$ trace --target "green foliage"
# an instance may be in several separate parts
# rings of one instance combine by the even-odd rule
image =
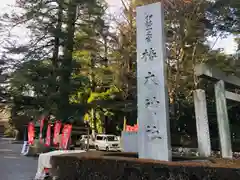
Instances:
[[[117,92],[118,93],[121,91],[116,87],[114,86],[109,89],[107,91],[98,93],[96,92],[91,93],[91,95],[89,97],[87,102],[90,103],[95,102],[93,101],[104,100],[112,100],[116,97],[114,96]]]
[[[15,137],[16,135],[16,128],[10,124],[8,122],[4,127],[5,131],[4,132],[4,136],[9,137]]]

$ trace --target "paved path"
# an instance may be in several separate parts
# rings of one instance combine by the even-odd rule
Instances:
[[[37,168],[37,159],[36,159],[29,157],[21,156],[20,154],[22,146],[21,144],[13,144],[8,140],[4,139],[0,139],[0,180],[32,180],[35,175]]]

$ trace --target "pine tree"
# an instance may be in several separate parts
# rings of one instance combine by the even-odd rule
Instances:
[[[23,14],[12,13],[14,14],[5,15],[5,21],[9,21],[9,26],[25,25],[31,31],[31,38],[28,44],[17,46],[10,46],[6,47],[9,54],[17,54],[21,53],[24,54],[23,61],[32,63],[32,69],[34,66],[34,61],[38,61],[50,62],[49,66],[50,76],[45,82],[44,91],[48,94],[44,101],[50,103],[44,107],[49,109],[50,112],[52,107],[58,110],[57,114],[61,119],[65,120],[69,117],[71,112],[70,109],[69,97],[71,93],[74,93],[75,88],[71,85],[77,82],[72,83],[72,74],[75,69],[73,66],[73,60],[72,53],[73,55],[75,37],[76,31],[80,31],[79,27],[84,29],[83,25],[87,26],[94,22],[92,18],[98,14],[103,12],[96,7],[100,6],[99,2],[94,0],[86,2],[84,1],[71,0],[73,1],[55,0],[49,1],[45,0],[41,1],[21,0],[22,1],[17,1],[16,6],[23,10]],[[34,90],[37,90],[37,84],[34,84],[35,88]],[[83,79],[78,79],[80,84]],[[22,63],[18,68],[22,69]],[[33,79],[28,76],[28,80]],[[28,67],[24,63],[24,67]],[[41,94],[41,92],[37,92],[37,94]]]

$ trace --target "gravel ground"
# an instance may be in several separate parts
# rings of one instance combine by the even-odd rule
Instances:
[[[31,180],[34,178],[37,168],[37,159],[35,159],[31,157],[27,157],[20,155],[21,150],[22,146],[21,144],[12,144],[10,140],[6,139],[0,139],[0,180]]]

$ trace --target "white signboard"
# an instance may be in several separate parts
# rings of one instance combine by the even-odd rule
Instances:
[[[137,8],[137,64],[138,98],[138,123],[139,127],[138,136],[138,148],[139,158],[143,158],[159,160],[170,161],[171,159],[171,152],[169,119],[167,87],[165,76],[165,42],[163,9],[161,3],[155,3],[150,5],[142,6]]]

